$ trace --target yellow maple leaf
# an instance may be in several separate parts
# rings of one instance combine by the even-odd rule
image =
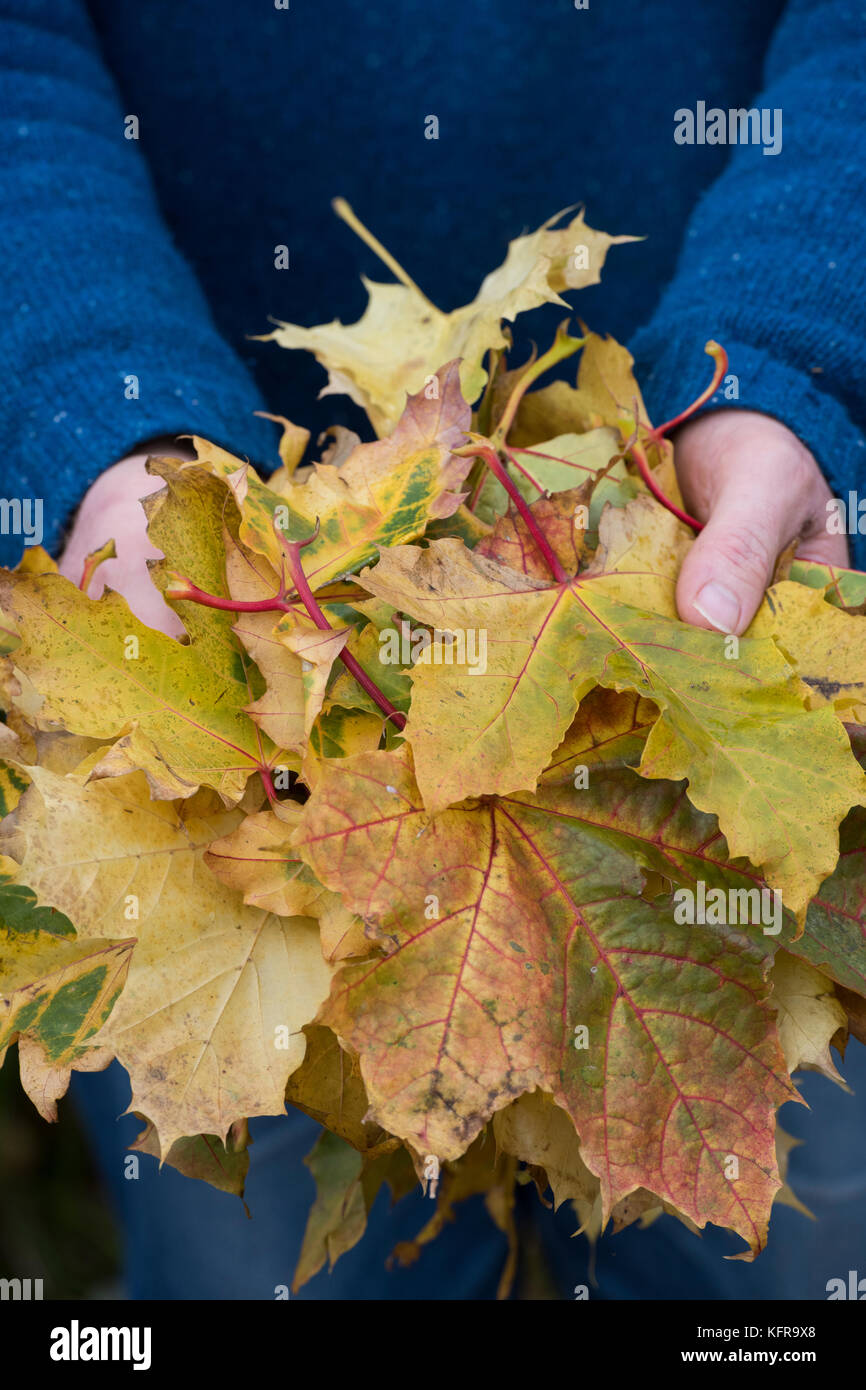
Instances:
[[[387,434],[401,415],[407,394],[417,391],[444,363],[461,358],[460,381],[468,402],[476,401],[488,378],[481,362],[488,351],[504,347],[508,343],[500,323],[546,303],[566,304],[560,292],[598,283],[609,247],[637,239],[629,236],[612,237],[586,226],[582,209],[565,227],[553,228],[564,213],[557,213],[533,233],[512,240],[503,264],[485,278],[474,301],[447,314],[437,308],[360,223],[342,199],[334,207],[395,273],[400,283],[382,284],[363,279],[370,301],[360,321],[346,326],[338,320],[311,329],[284,323],[262,340],[275,340],[280,346],[310,350],[329,372],[329,382],[323,393],[346,393],[366,410],[378,434]]]

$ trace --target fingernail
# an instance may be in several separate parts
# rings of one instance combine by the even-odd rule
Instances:
[[[710,581],[701,588],[693,602],[694,608],[717,630],[727,634],[733,633],[738,625],[740,614],[740,602],[734,593],[718,581]]]

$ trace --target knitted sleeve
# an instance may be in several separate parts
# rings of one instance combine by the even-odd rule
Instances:
[[[4,249],[0,294],[0,455],[4,498],[43,499],[44,545],[56,548],[65,524],[87,487],[105,468],[152,436],[196,431],[243,455],[275,460],[274,427],[252,416],[262,403],[247,370],[217,331],[193,272],[176,249],[157,206],[146,166],[148,132],[124,110],[105,67],[85,6],[77,0],[0,0],[0,235]],[[22,537],[0,534],[0,563],[13,564],[21,553]]]
[[[767,53],[764,91],[741,105],[767,112],[766,132],[781,131],[781,149],[765,155],[762,144],[735,144],[724,173],[706,192],[690,219],[676,272],[654,315],[632,344],[652,419],[670,419],[707,384],[713,366],[702,350],[707,338],[716,338],[729,351],[731,380],[713,397],[712,406],[756,409],[782,420],[809,447],[837,494],[866,489],[866,336],[864,332],[866,185],[863,175],[866,147],[862,79],[866,64],[866,9],[856,0],[790,0]],[[709,131],[710,113],[698,111],[701,92],[690,93],[698,133]],[[854,563],[866,569],[866,536],[851,536]]]

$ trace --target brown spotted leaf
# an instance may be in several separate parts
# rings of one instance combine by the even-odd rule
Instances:
[[[616,845],[599,806],[600,833],[574,833],[562,822],[577,795],[572,782],[428,816],[422,804],[406,752],[359,755],[327,769],[307,806],[297,844],[319,877],[376,927],[385,958],[342,968],[320,1017],[358,1055],[375,1119],[418,1151],[450,1159],[463,1152],[493,1113],[528,1089],[547,1089],[576,1125],[585,1164],[599,1177],[606,1211],[640,1186],[666,1199],[699,1224],[710,1218],[739,1232],[754,1250],[760,1248],[778,1179],[772,1142],[773,1110],[792,1095],[767,1000],[768,950],[735,928],[678,927],[667,899],[647,903],[638,896],[642,880],[633,858]],[[724,1176],[729,1154],[737,1158],[739,1181]],[[578,1027],[587,1029],[586,1049],[573,1046]]]
[[[648,778],[688,779],[689,797],[697,808],[716,813],[733,855],[748,856],[798,915],[837,862],[839,824],[850,807],[866,800],[866,779],[854,760],[844,730],[831,709],[807,710],[788,663],[772,638],[740,638],[735,659],[730,657],[722,634],[692,628],[664,611],[672,602],[674,578],[640,560],[557,584],[545,583],[487,559],[453,539],[390,549],[361,579],[371,593],[436,629],[467,634],[484,635],[485,666],[464,661],[417,663],[412,672],[412,703],[406,728],[425,805],[433,812],[472,796],[532,789],[572,720],[579,702],[595,684],[636,692],[654,702],[661,711],[644,748],[640,770]],[[676,558],[665,551],[665,568]]]
[[[422,535],[429,520],[451,516],[462,500],[460,488],[471,462],[451,452],[464,442],[471,415],[460,390],[457,363],[436,364],[440,369],[432,379],[434,389],[423,389],[409,399],[392,435],[388,438],[357,446],[339,468],[330,463],[319,464],[304,484],[285,478],[279,491],[261,481],[249,465],[202,439],[195,440],[200,465],[228,484],[241,516],[239,540],[252,552],[265,558],[279,575],[284,557],[276,529],[289,540],[305,541],[316,535],[303,552],[305,571],[314,589],[370,560],[379,549]]]
[[[139,622],[120,595],[110,591],[93,602],[59,574],[0,573],[1,600],[25,634],[15,654],[16,665],[31,684],[36,698],[32,722],[40,729],[62,729],[104,741],[118,740],[100,766],[101,775],[114,776],[138,768],[145,772],[154,796],[167,799],[191,795],[200,784],[210,785],[231,801],[238,801],[261,755],[262,738],[244,711],[252,695],[241,653],[222,643],[219,661],[212,643],[186,645]]]

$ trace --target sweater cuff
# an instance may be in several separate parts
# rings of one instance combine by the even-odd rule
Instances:
[[[63,548],[66,532],[87,489],[106,469],[150,440],[162,436],[197,434],[250,461],[266,476],[279,464],[278,431],[272,422],[257,418],[254,412],[265,407],[243,365],[216,353],[210,359],[195,354],[195,370],[178,368],[155,354],[144,361],[137,355],[134,380],[124,369],[112,375],[101,401],[93,389],[90,365],[79,356],[72,363],[56,364],[41,384],[43,408],[20,421],[14,454],[24,459],[42,456],[41,485],[27,482],[27,490],[42,500],[43,533],[40,544],[55,555]],[[24,537],[0,534],[0,563],[8,568],[18,563],[24,549]],[[79,387],[83,378],[92,384],[85,397]],[[9,493],[15,489],[14,473],[5,484]]]
[[[766,351],[726,337],[722,345],[729,355],[728,371],[717,392],[699,413],[724,408],[750,409],[772,417],[787,426],[812,453],[833,491],[846,500],[850,488],[866,494],[866,440],[841,403],[820,386],[822,376],[789,366]],[[637,375],[651,421],[657,424],[674,417],[706,388],[713,371],[713,360],[703,351],[706,333],[679,332],[655,352],[652,345],[658,342],[658,331],[651,327],[640,332],[633,345]],[[848,535],[853,565],[866,570],[866,535]]]

